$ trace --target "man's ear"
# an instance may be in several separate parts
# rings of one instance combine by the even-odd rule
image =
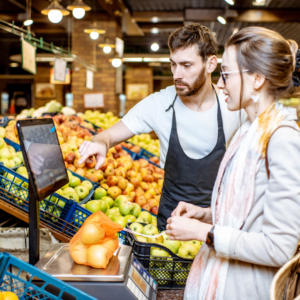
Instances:
[[[211,55],[213,56],[209,56],[207,59],[206,66],[207,73],[211,73],[216,69],[217,65],[217,57],[215,55]]]

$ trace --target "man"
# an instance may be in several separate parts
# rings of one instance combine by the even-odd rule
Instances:
[[[211,82],[211,74],[217,66],[217,41],[209,29],[199,24],[192,24],[178,29],[169,36],[169,43],[171,68],[173,73],[174,85],[149,96],[140,102],[127,113],[122,120],[109,129],[95,136],[91,142],[84,142],[79,150],[82,156],[81,162],[91,155],[96,155],[97,162],[96,169],[102,165],[109,148],[121,142],[130,138],[134,135],[154,131],[160,140],[161,164],[165,171],[165,175],[158,215],[158,230],[165,230],[166,222],[177,205],[179,201],[185,201],[205,208],[210,206],[212,190],[220,163],[225,152],[225,144],[232,136],[239,126],[239,113],[227,111],[225,96],[222,92],[218,92]]]

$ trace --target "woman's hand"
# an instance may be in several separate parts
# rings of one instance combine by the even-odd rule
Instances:
[[[107,151],[106,146],[104,143],[96,143],[92,142],[84,141],[81,145],[79,149],[80,154],[82,157],[79,161],[80,164],[87,160],[89,157],[95,155],[97,163],[95,167],[96,170],[98,170],[103,164],[104,163]]]
[[[194,219],[183,217],[175,216],[168,219],[165,233],[170,236],[170,240],[174,240],[187,241],[193,240],[206,241],[207,233],[212,229],[213,225],[201,222],[201,221]]]
[[[188,218],[192,218],[197,219],[210,224],[212,223],[211,215],[211,211],[210,207],[208,208],[204,208],[196,206],[192,204],[181,201],[173,212],[172,211],[171,217],[182,216]]]

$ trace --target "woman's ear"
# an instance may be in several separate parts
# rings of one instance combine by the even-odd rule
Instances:
[[[254,78],[254,83],[253,87],[257,90],[261,89],[261,88],[265,82],[266,80],[265,76],[264,75],[256,74]]]
[[[211,73],[216,69],[217,65],[217,57],[215,55],[211,55],[213,56],[208,57],[206,64],[206,67],[207,73]]]

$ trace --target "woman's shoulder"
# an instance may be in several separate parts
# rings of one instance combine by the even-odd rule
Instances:
[[[300,154],[300,130],[296,122],[294,121],[284,121],[276,130],[271,137],[269,142],[268,153],[271,152],[275,151],[279,148],[282,149],[290,147],[297,148],[299,149],[299,156]]]

